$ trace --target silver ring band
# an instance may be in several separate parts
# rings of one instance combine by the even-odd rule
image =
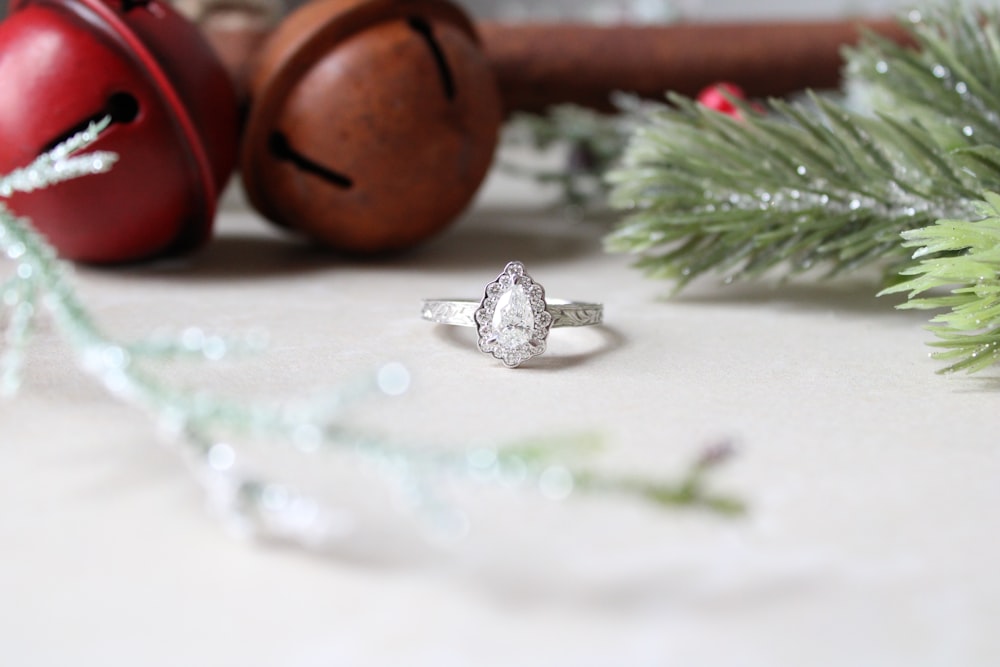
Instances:
[[[552,327],[576,327],[602,324],[603,308],[602,304],[559,300],[546,300],[544,288],[531,277],[520,262],[510,262],[496,279],[487,285],[482,300],[462,299],[424,299],[421,311],[421,318],[439,324],[476,327],[479,335],[478,346],[480,350],[500,360],[508,367],[515,367],[524,361],[545,352],[548,333]]]
[[[421,314],[423,319],[434,323],[447,325],[473,327],[477,326],[474,313],[482,306],[482,301],[467,299],[424,299]],[[602,304],[570,301],[559,299],[545,299],[546,309],[552,317],[551,327],[573,327],[599,325],[603,319],[603,308]]]

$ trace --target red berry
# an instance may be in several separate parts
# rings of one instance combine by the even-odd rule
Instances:
[[[746,95],[742,88],[735,84],[726,82],[720,82],[703,89],[696,98],[698,103],[710,109],[739,119],[743,117],[741,110],[732,103],[731,98],[746,100]]]

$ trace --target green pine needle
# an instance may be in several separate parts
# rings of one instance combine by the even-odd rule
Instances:
[[[943,147],[952,148],[967,145],[969,139],[1000,147],[1000,124],[997,113],[1000,108],[1000,10],[994,8],[966,9],[957,4],[950,6],[943,5],[911,13],[910,29],[918,45],[916,49],[905,47],[875,35],[868,35],[859,47],[847,50],[848,74],[853,80],[863,82],[874,88],[876,105],[881,112],[917,118],[926,126],[932,128]]]
[[[931,328],[940,340],[930,344],[942,350],[932,355],[938,359],[953,362],[940,372],[977,372],[1000,361],[1000,195],[987,193],[984,201],[977,204],[977,217],[973,220],[943,220],[934,225],[905,233],[905,247],[917,248],[913,257],[922,261],[903,271],[908,280],[885,290],[881,294],[907,293],[908,301],[898,307],[905,309],[948,309],[933,318]]]

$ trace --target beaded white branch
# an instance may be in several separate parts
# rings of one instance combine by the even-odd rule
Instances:
[[[442,481],[459,478],[475,482],[532,484],[548,497],[562,499],[576,488],[630,493],[661,504],[702,506],[724,512],[739,511],[741,503],[703,490],[703,475],[725,456],[702,456],[678,482],[670,484],[575,471],[555,462],[555,454],[573,455],[554,440],[468,451],[406,446],[348,427],[344,409],[364,396],[404,394],[410,381],[406,369],[397,364],[385,365],[371,378],[316,399],[280,402],[240,402],[202,391],[167,385],[149,367],[150,362],[187,356],[216,362],[236,350],[261,348],[261,335],[252,335],[241,341],[226,340],[192,327],[173,337],[155,336],[127,345],[104,334],[71,286],[71,270],[26,219],[17,217],[0,201],[0,249],[14,264],[13,276],[0,287],[0,314],[7,313],[5,348],[0,364],[4,394],[17,393],[33,322],[44,310],[69,342],[84,371],[96,377],[111,394],[146,411],[164,428],[191,466],[213,505],[234,525],[251,534],[280,538],[315,548],[341,536],[333,516],[341,514],[309,494],[260,473],[253,463],[256,444],[277,444],[304,457],[338,451],[353,456],[361,469],[373,471],[401,492],[411,507],[437,520],[428,523],[460,535],[466,525],[460,511],[441,498]],[[98,174],[111,168],[118,157],[111,153],[98,151],[82,154],[108,125],[108,119],[94,124],[25,167],[0,179],[0,197],[40,189],[80,176]],[[571,442],[578,450],[580,439],[561,439],[561,443]]]

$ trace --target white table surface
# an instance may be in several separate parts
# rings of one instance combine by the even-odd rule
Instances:
[[[50,325],[37,333],[22,394],[0,407],[0,665],[116,665],[741,666],[994,666],[1000,658],[1000,535],[1000,455],[997,375],[939,376],[926,351],[925,314],[895,311],[867,277],[826,284],[720,286],[708,280],[669,300],[669,286],[643,278],[625,257],[602,254],[599,225],[580,223],[546,207],[534,188],[495,176],[475,207],[448,232],[410,255],[368,263],[339,258],[303,246],[272,230],[230,193],[212,246],[183,262],[112,270],[78,269],[78,287],[106,330],[126,340],[163,326],[236,333],[264,326],[273,343],[263,356],[219,367],[167,366],[167,379],[243,396],[293,396],[358,377],[389,361],[403,361],[413,376],[411,392],[362,410],[388,434],[469,448],[476,441],[583,432],[600,433],[606,446],[594,463],[603,470],[674,476],[704,445],[731,439],[741,453],[712,483],[750,503],[745,518],[660,510],[632,500],[574,496],[562,503],[510,490],[465,497],[472,523],[470,537],[449,548],[424,543],[412,519],[382,505],[381,491],[364,485],[343,491],[343,506],[372,505],[354,532],[325,554],[235,538],[206,511],[202,490],[147,416],[117,402],[80,371]],[[418,319],[419,301],[426,296],[476,295],[509,259],[521,259],[551,295],[605,302],[607,329],[552,332],[549,355],[512,372],[477,352],[470,332],[450,333]]]

